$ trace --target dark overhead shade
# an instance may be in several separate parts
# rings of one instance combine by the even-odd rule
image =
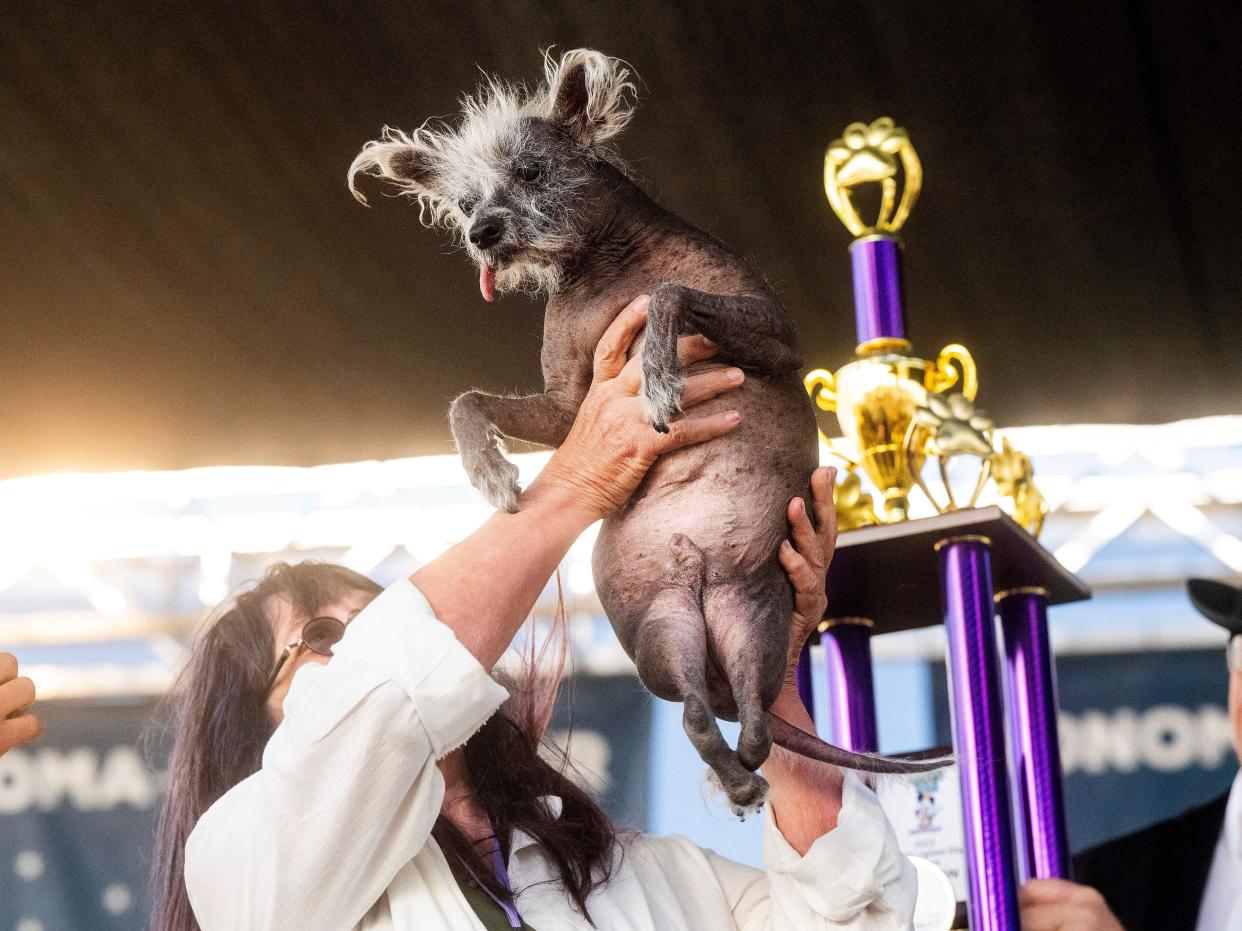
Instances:
[[[1064,3],[679,3],[484,2],[112,4],[44,0],[5,11],[0,31],[0,473],[255,462],[296,464],[449,451],[446,405],[463,388],[537,389],[540,308],[522,297],[483,304],[471,269],[402,202],[373,196],[367,211],[346,193],[344,171],[360,146],[386,123],[410,129],[428,116],[449,114],[483,68],[514,79],[537,79],[542,47],[589,45],[627,59],[642,78],[642,105],[619,145],[658,200],[756,259],[796,314],[808,363],[838,365],[853,347],[847,235],[829,211],[820,186],[823,151],[849,121],[889,114],[908,129],[923,159],[927,185],[906,231],[909,332],[923,354],[958,340],[974,349],[981,373],[980,401],[1001,424],[1150,421],[1242,411],[1238,136],[1239,34],[1234,4]]]

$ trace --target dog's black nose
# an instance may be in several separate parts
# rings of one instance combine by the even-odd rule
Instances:
[[[502,238],[505,228],[503,219],[499,216],[493,214],[477,218],[472,225],[469,232],[469,240],[477,249],[486,249],[494,245]]]

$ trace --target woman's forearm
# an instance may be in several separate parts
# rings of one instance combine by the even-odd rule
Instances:
[[[816,839],[836,827],[842,803],[843,774],[835,767],[797,755],[775,746],[761,771],[770,785],[771,813],[784,837],[797,852],[804,855]],[[772,712],[808,733],[815,734],[814,724],[792,684],[787,684],[772,707]]]
[[[410,576],[433,609],[438,619],[452,629],[459,640],[486,669],[491,670],[514,638],[555,569],[579,535],[596,516],[573,500],[572,491],[537,480],[520,496],[518,513],[497,512],[471,535]]]
[[[812,501],[816,521],[812,524],[805,499],[795,498],[789,502],[787,514],[790,524],[792,542],[782,542],[779,559],[789,576],[794,592],[794,610],[791,625],[787,674],[781,690],[770,711],[809,734],[815,735],[815,725],[798,695],[795,672],[801,648],[825,614],[825,576],[836,542],[836,520],[833,492],[836,470],[820,467],[811,475]],[[816,839],[835,828],[841,807],[844,778],[839,769],[775,747],[761,769],[771,788],[771,813],[787,842],[801,854],[805,854]]]

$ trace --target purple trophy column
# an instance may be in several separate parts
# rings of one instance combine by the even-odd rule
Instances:
[[[969,921],[972,931],[1018,931],[1017,882],[1014,854],[1000,673],[995,638],[990,562],[990,542],[985,536],[969,535],[942,540],[938,544],[945,623],[951,720],[961,788],[967,868]]]
[[[1010,729],[1016,744],[1018,789],[1025,826],[1025,854],[1027,873],[1032,877],[1071,879],[1071,863],[1062,788],[1062,773],[1057,724],[1057,703],[1054,666],[1050,647],[1047,617],[1047,591],[1031,586],[997,594],[996,598],[1003,631],[1012,702],[1009,711]]]
[[[905,338],[899,241],[891,237],[876,235],[855,240],[850,247],[855,303],[857,338],[859,345],[880,338]]]
[[[823,622],[820,642],[823,648],[831,721],[831,741],[839,746],[857,752],[878,752],[878,741],[870,643],[872,621],[862,618],[835,618]]]
[[[798,693],[812,720],[815,718],[812,678],[811,650],[818,637],[813,633],[803,646],[796,669],[796,684]]]

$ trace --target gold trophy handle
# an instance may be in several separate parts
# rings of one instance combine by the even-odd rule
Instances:
[[[834,374],[824,369],[815,369],[807,374],[804,379],[804,385],[807,391],[820,410],[834,413],[837,409],[837,401]]]
[[[928,371],[926,388],[932,393],[941,393],[956,385],[959,380],[958,371],[952,366],[955,362],[961,370],[961,394],[971,401],[975,400],[978,387],[977,371],[972,355],[966,347],[960,344],[949,344],[942,349],[935,363],[935,368]]]
[[[837,409],[837,399],[834,374],[824,369],[815,369],[804,376],[804,385],[809,395],[820,410],[834,413]],[[857,457],[851,455],[841,448],[834,439],[828,436],[820,428],[818,432],[820,442],[826,447],[829,453],[841,459],[848,464],[851,469],[856,468],[859,464]]]

